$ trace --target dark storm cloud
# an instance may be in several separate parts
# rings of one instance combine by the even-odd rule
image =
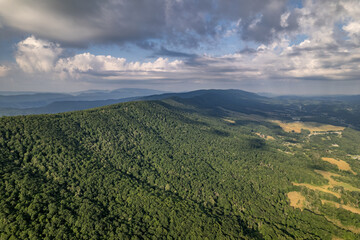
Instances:
[[[86,45],[90,43],[122,43],[128,41],[141,40],[149,38],[160,38],[165,25],[166,16],[164,11],[165,7],[164,1],[160,0],[155,0],[149,1],[143,0],[121,1],[107,0],[101,1],[89,0],[66,1],[50,0],[36,0],[32,1],[20,0],[11,0],[0,2],[0,20],[4,25],[48,39],[65,44],[76,45]]]
[[[290,13],[286,22],[286,26],[281,26],[281,16],[286,13],[287,0],[255,0],[251,1],[239,0],[184,0],[180,1],[172,0],[79,0],[75,1],[69,0],[35,0],[31,1],[23,0],[5,0],[0,3],[0,23],[11,28],[43,38],[69,45],[85,46],[91,43],[112,43],[137,42],[139,46],[146,48],[152,47],[148,39],[160,39],[169,44],[191,47],[198,47],[200,42],[216,40],[219,35],[224,34],[229,26],[229,22],[240,21],[235,32],[242,33],[242,38],[246,40],[252,40],[260,42],[269,42],[278,32],[289,31],[297,28],[297,18],[295,13]],[[254,25],[254,22],[260,15],[261,19]]]
[[[276,1],[269,1],[269,4],[264,6],[263,10],[258,12],[254,15],[248,17],[244,22],[242,32],[242,39],[246,40],[250,40],[262,43],[267,43],[271,41],[276,37],[278,33],[285,32],[290,32],[296,30],[298,27],[298,19],[300,15],[296,10],[292,12],[287,12],[287,1],[280,0]]]

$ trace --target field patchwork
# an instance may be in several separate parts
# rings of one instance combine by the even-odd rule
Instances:
[[[335,186],[340,186],[344,188],[344,189],[349,191],[360,192],[360,189],[353,186],[347,183],[334,180],[333,177],[341,177],[340,175],[333,173],[325,171],[320,170],[316,170],[314,171],[321,175],[329,181],[329,183],[330,184],[323,186],[328,188],[332,188]]]
[[[290,201],[290,206],[295,207],[293,208],[298,208],[302,210],[304,209],[306,200],[304,196],[300,193],[296,191],[292,191],[294,192],[289,192],[287,195]]]
[[[360,214],[360,209],[358,208],[353,207],[351,206],[340,204],[339,203],[327,200],[321,200],[322,204],[329,204],[337,208],[341,208],[352,212],[356,214]]]
[[[322,157],[322,160],[330,163],[337,166],[340,169],[338,170],[349,171],[355,175],[357,175],[357,173],[353,171],[348,163],[342,160],[337,160],[333,158],[326,157]]]
[[[302,122],[298,121],[294,122],[283,122],[278,120],[274,120],[271,122],[278,124],[284,131],[289,132],[301,133],[301,129],[309,130],[312,134],[316,132],[334,132],[341,131],[345,129],[344,127],[336,126],[327,124],[323,124],[312,122]]]
[[[341,198],[341,194],[336,192],[331,191],[328,189],[330,186],[331,185],[317,186],[305,183],[293,183],[295,182],[291,183],[295,186],[303,186],[315,191],[319,191],[331,194],[338,198]]]

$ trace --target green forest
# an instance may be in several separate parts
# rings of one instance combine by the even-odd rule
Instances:
[[[163,100],[127,102],[89,110],[58,114],[0,117],[0,239],[360,239],[360,210],[360,131],[347,127],[340,131],[302,129],[301,132],[287,131],[272,120],[276,120],[278,105],[270,114],[260,113],[268,108],[266,104],[257,102],[254,106],[264,106],[253,112],[250,108],[223,106],[214,108],[198,100],[170,98]],[[300,197],[299,201],[292,203],[289,196],[291,192]],[[336,166],[345,161],[350,170]],[[281,114],[277,120],[290,121]],[[334,158],[334,164],[323,159]],[[283,111],[287,105],[281,105]]]

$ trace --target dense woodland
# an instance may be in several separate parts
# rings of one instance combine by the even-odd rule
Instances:
[[[191,100],[168,99],[160,101],[144,101],[125,103],[89,110],[51,115],[0,117],[0,239],[292,239],[331,239],[335,237],[346,239],[360,239],[360,232],[348,230],[360,227],[360,215],[328,204],[322,204],[321,199],[348,204],[359,207],[360,192],[337,187],[342,198],[337,199],[333,195],[299,186],[291,183],[327,184],[327,180],[313,170],[324,170],[339,174],[342,181],[360,189],[360,177],[345,171],[340,171],[332,165],[321,160],[322,156],[331,156],[346,160],[354,171],[360,174],[360,161],[349,157],[360,155],[360,132],[347,127],[340,136],[333,134],[310,136],[305,129],[301,133],[285,132],[279,125],[265,120],[266,114],[255,115],[248,109],[241,113],[241,107],[213,108],[207,105],[200,106],[198,99],[192,104]],[[310,205],[304,209],[295,208],[290,205],[287,195],[291,191],[300,191]],[[254,133],[273,136],[275,140],[266,140]],[[339,221],[334,224],[329,218]],[[331,148],[335,144],[339,146]]]

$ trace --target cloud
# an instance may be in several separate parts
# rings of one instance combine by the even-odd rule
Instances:
[[[59,1],[55,0],[42,1],[40,0],[29,1],[25,0],[2,0],[0,3],[0,18],[4,24],[13,28],[26,32],[31,33],[44,38],[67,44],[76,45],[86,45],[92,42],[118,42],[129,41],[151,37],[159,37],[164,26],[164,13],[160,10],[165,8],[165,1],[158,0],[150,1],[141,0],[133,1],[124,1],[106,0],[102,1],[90,0],[80,0],[75,2],[70,0]]]
[[[287,5],[287,1],[278,0],[274,1],[268,1],[264,3],[262,11],[258,12],[252,16],[248,18],[248,20],[243,22],[242,35],[241,34],[242,39],[246,40],[250,40],[262,43],[269,43],[278,37],[279,34],[284,33],[289,33],[296,30],[299,26],[298,25],[298,21],[299,15],[297,10],[292,11],[288,11]]]
[[[138,62],[127,62],[125,58],[118,58],[110,56],[99,55],[95,55],[88,53],[84,53],[73,56],[75,57],[59,59],[55,67],[55,71],[68,74],[71,76],[80,77],[85,74],[90,75],[108,77],[115,77],[123,75],[135,75],[141,77],[150,78],[157,73],[164,72],[172,72],[177,70],[183,64],[180,60],[170,61],[165,58],[159,58],[152,62],[146,62],[142,63]]]
[[[169,61],[167,58],[158,58],[152,62],[129,62],[124,58],[117,58],[112,56],[96,55],[88,53],[77,54],[71,57],[62,57],[61,55],[64,50],[57,44],[31,36],[22,41],[17,44],[17,50],[15,56],[18,65],[25,73],[49,73],[51,74],[69,78],[80,78],[86,76],[92,76],[113,77],[121,75],[134,75],[144,77],[152,78],[154,74],[162,72],[172,72],[180,68],[184,63],[180,60]]]
[[[353,42],[357,44],[359,44],[360,42],[360,22],[350,22],[342,28],[342,29],[348,33],[348,35],[352,41]]]
[[[177,51],[173,51],[166,49],[168,48],[162,47],[161,46],[160,50],[154,52],[153,56],[164,56],[171,57],[188,58],[193,58],[197,56],[196,54],[191,54]]]
[[[200,0],[196,1],[188,0],[105,0],[101,1],[95,0],[79,0],[75,1],[67,0],[60,1],[56,0],[34,0],[30,1],[24,0],[0,0],[0,21],[2,25],[49,40],[74,46],[86,46],[91,43],[108,43],[145,42],[151,39],[160,39],[169,44],[181,45],[189,47],[197,47],[202,42],[215,40],[228,31],[232,23],[238,23],[238,34],[243,30],[243,39],[264,42],[268,42],[279,32],[292,30],[296,28],[296,14],[287,11],[287,0],[255,0],[251,1],[241,0]],[[255,27],[251,27],[255,19],[261,15],[262,17]],[[280,17],[285,14],[290,15],[285,19]]]
[[[2,65],[0,65],[0,77],[3,77],[7,75],[10,69],[9,67]]]
[[[15,57],[19,67],[27,73],[31,73],[41,78],[41,74],[52,79],[69,79],[79,83],[96,83],[157,84],[162,87],[180,84],[205,88],[209,86],[242,86],[246,85],[273,86],[280,82],[298,85],[322,82],[324,87],[337,81],[338,86],[345,85],[349,88],[350,82],[360,84],[360,72],[358,68],[360,56],[360,6],[357,0],[327,1],[304,0],[301,5],[291,8],[285,0],[264,1],[226,0],[219,1],[161,0],[150,1],[157,7],[145,9],[147,3],[140,0],[132,1],[89,1],[85,9],[81,8],[83,1],[77,1],[73,7],[69,1],[60,1],[50,0],[36,8],[37,0],[31,6],[27,3],[20,7],[29,8],[23,15],[5,14],[1,4],[13,5],[20,4],[20,0],[0,1],[0,21],[4,26],[29,31],[35,31],[37,37],[32,36],[17,44]],[[75,45],[85,45],[90,42],[107,43],[117,43],[132,42],[141,48],[153,52],[155,59],[151,61],[130,61],[125,58],[93,54],[88,49],[82,53],[64,56],[68,44]],[[192,54],[193,49],[186,49],[182,46],[199,47],[196,52],[205,51],[210,45],[225,49],[227,54]],[[251,42],[243,42],[246,47],[215,45],[218,38],[227,39],[219,42],[230,43],[237,33],[240,39]],[[35,13],[39,15],[34,19],[25,17]],[[49,15],[48,22],[44,20],[45,13]],[[51,18],[56,18],[59,24],[55,24]],[[23,24],[25,18],[29,25]],[[50,29],[53,24],[56,29]],[[38,21],[35,28],[34,21]]]
[[[52,70],[55,62],[59,57],[63,50],[59,45],[45,40],[37,39],[33,36],[31,36],[22,41],[17,44],[17,51],[15,55],[16,62],[22,70],[29,73],[38,72],[48,72]]]
[[[163,47],[159,50],[158,54],[173,57],[187,57],[186,61],[177,59],[171,61],[166,58],[160,57],[153,61],[143,62],[130,62],[123,58],[101,55],[95,55],[87,52],[68,57],[61,56],[63,50],[58,44],[32,37],[26,39],[17,44],[16,61],[23,71],[29,73],[47,73],[66,79],[79,79],[84,82],[87,77],[97,78],[99,82],[103,80],[130,81],[128,80],[147,81],[176,81],[189,82],[193,81],[212,82],[216,81],[229,82],[239,82],[247,80],[257,81],[282,79],[295,80],[348,80],[354,80],[359,73],[358,68],[358,59],[360,59],[360,48],[354,49],[350,54],[346,44],[340,45],[326,38],[320,43],[316,32],[313,36],[309,32],[309,38],[296,45],[292,45],[289,39],[285,37],[271,44],[260,46],[256,48],[245,48],[237,53],[220,56],[194,55],[171,51]]]

